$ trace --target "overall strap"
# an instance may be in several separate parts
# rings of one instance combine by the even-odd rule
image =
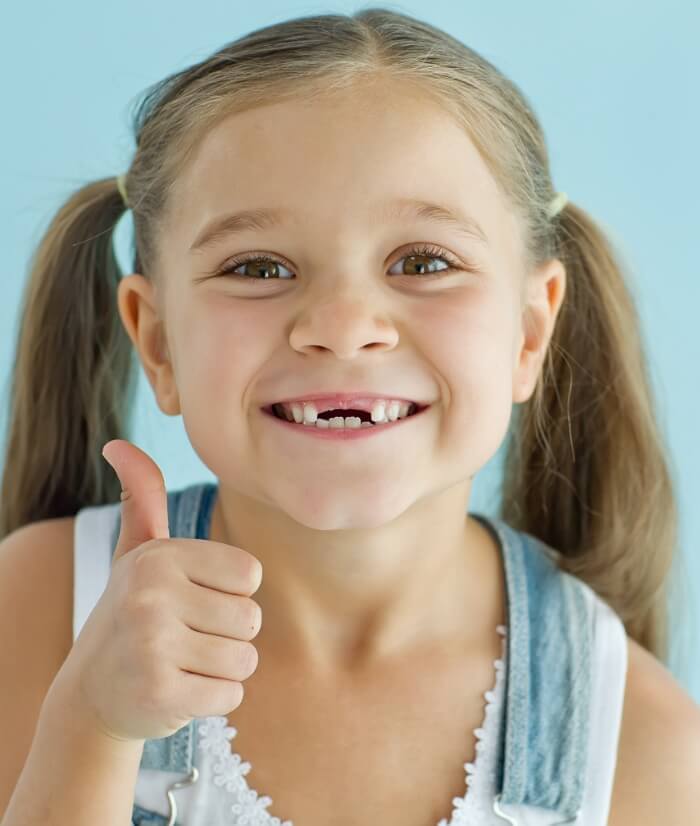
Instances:
[[[574,823],[581,810],[585,791],[588,750],[588,728],[591,694],[591,652],[594,615],[591,602],[585,598],[581,581],[560,569],[556,562],[557,553],[534,536],[514,529],[501,519],[473,515],[494,532],[503,554],[508,600],[508,652],[505,724],[497,769],[498,807],[533,807],[558,814],[542,823]]]

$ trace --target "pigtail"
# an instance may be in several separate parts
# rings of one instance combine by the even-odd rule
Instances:
[[[133,348],[119,316],[116,294],[120,274],[113,248],[112,230],[125,208],[114,177],[90,183],[71,196],[54,217],[34,253],[22,301],[9,398],[9,416],[0,490],[0,539],[30,522],[75,514],[81,507],[119,501],[119,481],[101,456],[101,449],[109,439],[124,438],[134,390]]]
[[[561,567],[585,581],[617,611],[629,635],[663,662],[668,660],[668,578],[677,543],[678,515],[666,445],[659,429],[636,305],[609,240],[584,210],[570,203],[554,221],[559,255],[567,270],[566,293],[533,398],[514,408],[514,425],[506,456],[501,514],[512,526],[536,536],[562,554]]]

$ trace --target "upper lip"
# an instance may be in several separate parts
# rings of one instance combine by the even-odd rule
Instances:
[[[431,402],[423,402],[414,398],[408,398],[400,394],[378,394],[367,391],[359,391],[355,392],[342,392],[332,393],[312,392],[292,398],[278,399],[265,406],[270,407],[275,404],[290,404],[294,402],[300,403],[304,401],[327,405],[339,409],[360,409],[364,407],[368,409],[378,400],[397,401],[404,403],[415,403],[419,408],[428,406]]]

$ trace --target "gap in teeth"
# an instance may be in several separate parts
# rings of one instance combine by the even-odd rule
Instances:
[[[410,411],[415,412],[416,407],[414,403],[391,400],[380,400],[373,405],[370,415],[373,423],[369,422],[363,422],[359,417],[351,416],[346,417],[338,416],[327,419],[319,418],[318,411],[315,405],[309,402],[305,403],[277,404],[272,407],[290,422],[323,428],[349,428],[372,427],[377,424],[388,423],[408,416]]]

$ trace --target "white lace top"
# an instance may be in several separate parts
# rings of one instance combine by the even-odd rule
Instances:
[[[173,792],[178,808],[178,821],[189,826],[209,826],[213,823],[223,826],[295,826],[292,821],[273,816],[267,810],[273,803],[272,798],[250,788],[245,778],[252,766],[233,750],[232,740],[237,734],[235,727],[229,727],[226,716],[211,716],[198,721],[199,738],[194,763],[200,773],[196,783]],[[485,711],[482,726],[473,731],[477,740],[475,763],[465,763],[465,795],[452,800],[453,809],[450,820],[444,818],[435,826],[503,826],[503,819],[494,813],[492,807],[496,788],[495,771],[498,744],[504,717],[504,682],[507,651],[507,632],[505,626],[499,625],[496,630],[502,637],[502,658],[493,661],[496,674],[494,688],[484,693]]]
[[[283,822],[266,811],[273,801],[247,786],[245,775],[251,770],[241,757],[232,751],[230,741],[236,732],[228,727],[226,717],[208,717],[197,720],[201,737],[194,743],[193,766],[200,773],[195,783],[181,771],[139,769],[134,792],[134,804],[165,817],[176,815],[177,826],[279,826]],[[581,826],[607,823],[617,759],[618,741],[621,726],[628,661],[628,641],[624,626],[609,604],[581,581],[584,597],[593,603],[592,691],[588,725],[590,734],[586,789],[580,821]],[[436,826],[503,826],[505,819],[492,812],[496,788],[495,769],[498,755],[496,751],[505,724],[504,703],[507,647],[505,626],[497,626],[503,638],[503,659],[495,661],[496,679],[492,690],[485,692],[486,705],[483,725],[473,733],[477,739],[475,763],[465,765],[465,797],[452,799],[453,810],[449,821],[441,820]],[[73,640],[77,638],[108,582],[112,556],[112,538],[120,503],[80,509],[75,520],[73,625]],[[532,806],[518,812],[518,822],[526,826],[549,826],[554,816],[550,810]],[[465,752],[471,734],[465,732]]]

